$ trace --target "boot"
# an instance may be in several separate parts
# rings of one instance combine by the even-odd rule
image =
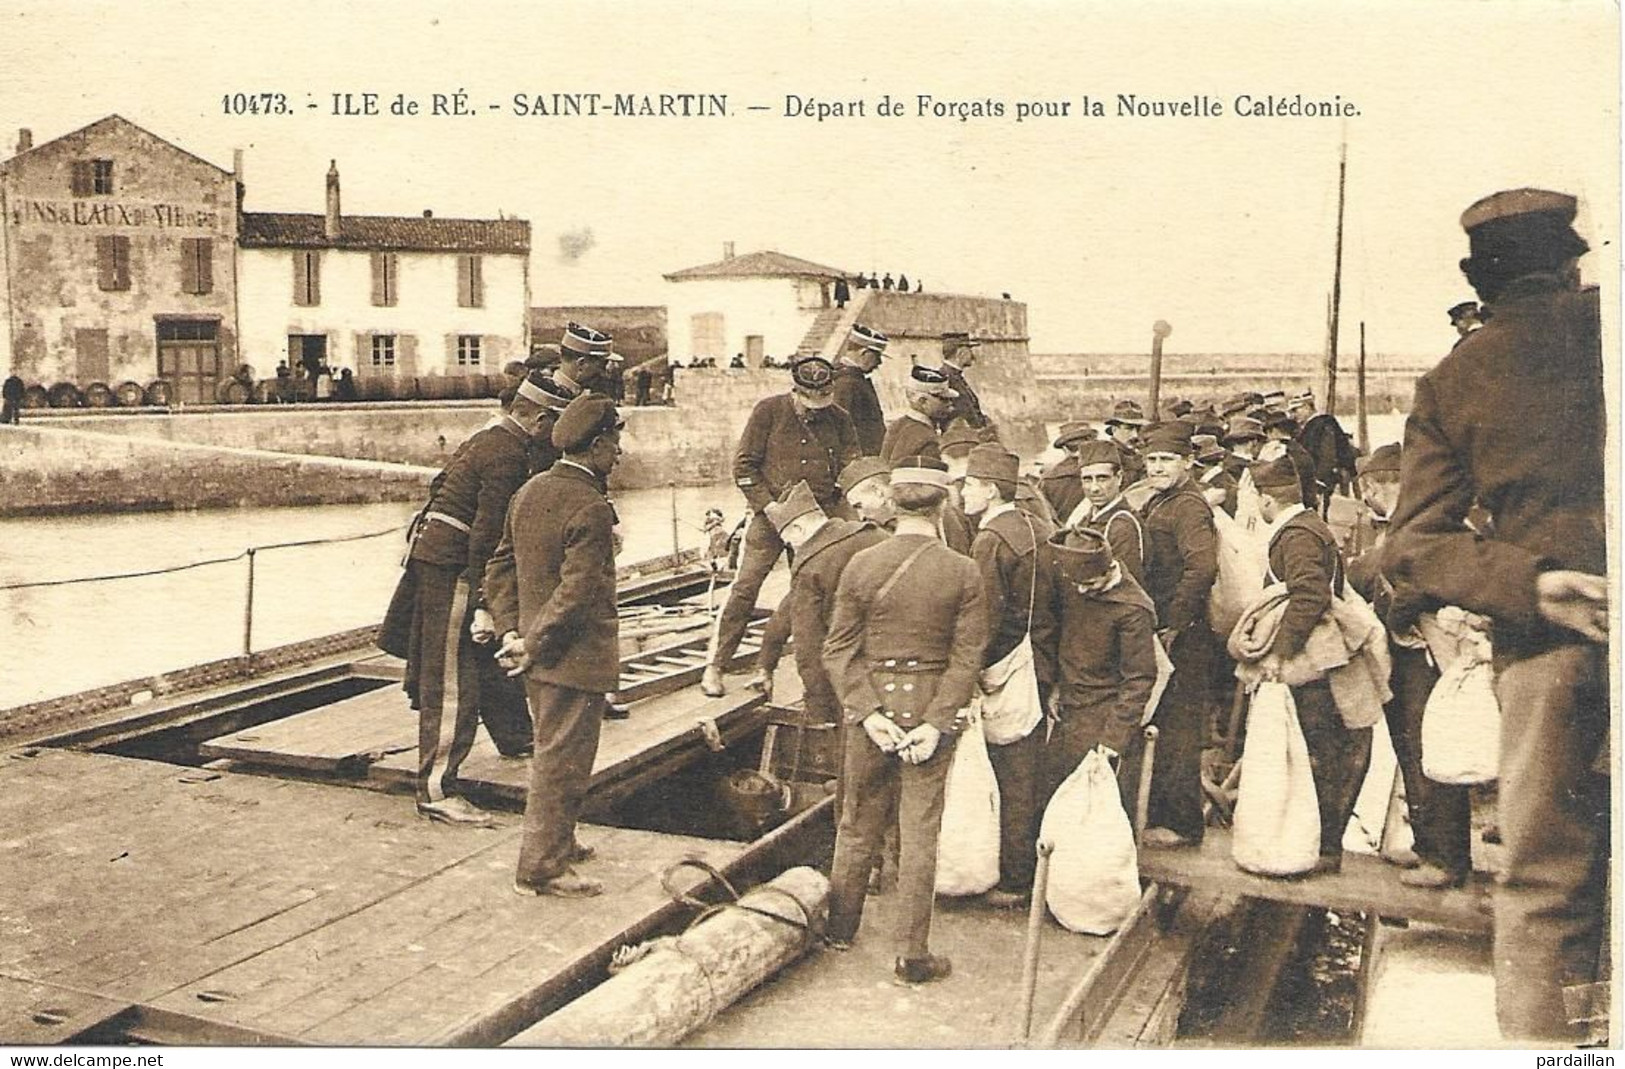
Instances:
[[[759,668],[755,672],[748,684],[749,688],[762,694],[766,700],[771,701],[773,696],[773,678],[771,674]]]
[[[516,879],[513,885],[514,892],[523,896],[552,896],[570,898],[580,898],[593,897],[602,893],[604,889],[603,884],[599,881],[580,876],[572,870],[567,870],[563,873],[539,885],[533,885]]]
[[[449,796],[438,801],[420,802],[417,807],[419,814],[436,822],[467,826],[492,827],[496,823],[493,815],[458,796]]]
[[[1401,873],[1399,877],[1401,884],[1410,887],[1441,890],[1463,886],[1466,880],[1466,872],[1454,872],[1431,862],[1423,862],[1416,868]]]
[[[952,968],[950,959],[945,956],[930,954],[922,958],[911,959],[897,958],[894,970],[898,983],[913,985],[928,983],[948,977],[951,973]]]
[[[718,665],[709,664],[705,667],[700,684],[702,693],[708,698],[719,698],[725,694],[722,671]]]

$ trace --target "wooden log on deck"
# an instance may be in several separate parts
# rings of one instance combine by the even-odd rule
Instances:
[[[657,939],[648,954],[587,993],[507,1042],[508,1046],[547,1047],[670,1047],[701,1027],[732,1003],[802,955],[822,929],[829,887],[827,878],[810,867],[796,867],[742,896],[737,908],[724,908],[680,936]]]

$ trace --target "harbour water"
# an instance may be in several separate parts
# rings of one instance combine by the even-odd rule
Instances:
[[[418,505],[388,502],[370,505],[264,508],[0,520],[0,650],[6,651],[7,671],[0,674],[0,710],[244,653],[249,548],[374,534],[355,540],[259,550],[254,554],[254,600],[250,648],[255,651],[379,622],[400,574],[405,527]],[[732,522],[744,514],[745,505],[732,486],[627,491],[614,496],[625,541],[620,561],[635,562],[672,552],[674,502],[678,548],[698,547],[705,541],[701,526],[706,507],[721,506]],[[48,586],[26,584],[146,572],[159,574]],[[171,572],[165,569],[224,558],[236,558]]]

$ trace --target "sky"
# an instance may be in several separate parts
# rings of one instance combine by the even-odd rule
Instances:
[[[1493,190],[1530,184],[1579,194],[1591,280],[1617,278],[1619,175],[1618,11],[1596,0],[1123,3],[1000,2],[519,4],[406,0],[371,4],[276,2],[55,3],[13,3],[0,13],[0,156],[26,125],[40,143],[115,112],[225,168],[243,148],[250,211],[321,211],[327,161],[337,159],[347,213],[527,218],[533,224],[533,303],[664,304],[663,273],[719,259],[728,240],[742,253],[768,247],[851,271],[904,273],[933,292],[1008,293],[1027,303],[1034,352],[1145,350],[1154,320],[1172,323],[1169,353],[1321,351],[1333,269],[1339,144],[1348,142],[1342,350],[1352,354],[1363,319],[1373,354],[1439,355],[1453,339],[1443,310],[1471,296],[1455,264],[1466,250],[1457,219],[1468,203]],[[729,115],[713,118],[516,116],[511,98],[557,92],[727,94]],[[1360,112],[1347,119],[1237,116],[1235,98],[1298,95],[1351,102]],[[1160,100],[1206,99],[1224,106],[1220,117],[1117,117],[1117,94]],[[390,117],[389,101],[462,91],[477,115]],[[865,116],[824,121],[784,115],[787,95],[831,102],[865,100]],[[286,93],[292,115],[225,115],[221,97],[234,93]],[[918,94],[945,102],[1002,101],[1003,117],[918,116]],[[374,92],[386,115],[334,116],[332,94]],[[1015,122],[1017,103],[1070,101],[1069,116]],[[902,117],[876,115],[883,94],[905,103]],[[1084,96],[1104,102],[1106,117],[1080,115]]]

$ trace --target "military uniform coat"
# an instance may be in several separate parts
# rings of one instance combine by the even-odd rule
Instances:
[[[425,510],[427,518],[438,512],[468,527],[466,531],[453,524],[426,518],[411,547],[409,559],[433,564],[457,566],[469,585],[471,603],[478,604],[486,564],[500,540],[509,503],[529,476],[527,453],[529,438],[511,419],[505,419],[474,434],[459,447],[437,480]]]
[[[833,386],[836,405],[846,411],[854,426],[860,454],[864,456],[877,456],[881,454],[887,427],[877,391],[868,373],[853,365],[840,363],[834,369]]]
[[[787,608],[797,667],[803,684],[807,709],[819,714],[839,718],[840,704],[823,662],[823,649],[834,608],[839,579],[854,555],[890,537],[884,529],[865,522],[831,519],[797,551],[791,569],[791,583]]]
[[[928,536],[901,533],[855,555],[842,574],[837,590],[835,610],[824,647],[825,664],[849,724],[857,724],[873,713],[881,713],[907,731],[927,721],[946,734],[954,731],[956,714],[969,703],[977,683],[987,642],[988,622],[982,576],[973,561]],[[924,550],[879,600],[876,596],[898,568],[923,545]]]
[[[1554,282],[1527,278],[1496,302],[1489,323],[1471,334],[1419,381],[1405,433],[1401,492],[1384,549],[1384,571],[1397,582],[1407,580],[1434,598],[1495,619],[1497,652],[1532,651],[1584,641],[1543,621],[1536,608],[1535,577],[1547,569],[1573,569],[1596,575],[1608,575],[1605,509],[1605,417],[1597,290],[1561,290]],[[1483,538],[1465,525],[1475,497],[1494,519]]]
[[[836,480],[841,470],[859,455],[858,439],[851,418],[838,405],[798,412],[790,393],[764,398],[753,409],[737,447],[733,467],[734,481],[756,513],[804,478],[826,512],[843,502]]]
[[[909,410],[892,422],[886,432],[879,457],[887,463],[894,465],[900,460],[915,456],[924,456],[937,460],[941,459],[939,436],[936,427],[917,412]]]
[[[1329,498],[1334,491],[1346,491],[1355,473],[1355,454],[1352,443],[1337,420],[1330,413],[1318,413],[1310,418],[1299,431],[1297,441],[1308,457],[1320,498]]]
[[[955,419],[961,420],[970,427],[977,429],[988,427],[990,423],[980,404],[978,395],[967,381],[963,370],[945,361],[941,368],[948,381],[949,386],[959,395],[953,401],[953,411],[950,422]]]
[[[513,630],[522,635],[533,662],[527,674],[530,681],[599,694],[614,692],[620,684],[616,580],[612,531],[617,518],[597,475],[563,460],[546,473],[529,481],[513,499],[501,543],[486,569],[487,598],[499,636]]]

